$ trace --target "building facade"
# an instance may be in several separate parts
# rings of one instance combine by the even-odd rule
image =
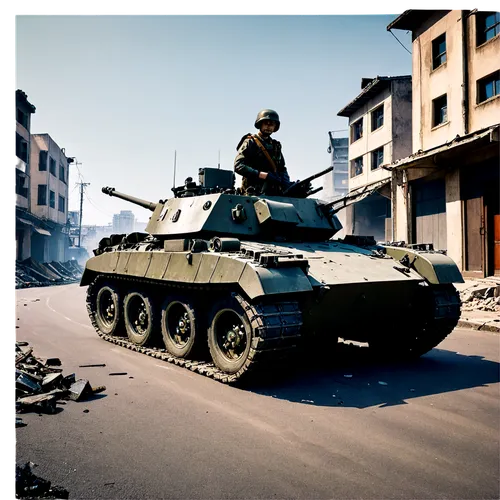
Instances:
[[[30,257],[31,253],[31,236],[34,226],[29,216],[30,208],[30,156],[31,138],[30,134],[31,126],[31,115],[35,113],[36,109],[34,105],[29,102],[26,94],[21,90],[16,90],[16,157],[15,180],[16,206],[16,260],[24,260]]]
[[[32,242],[32,257],[39,262],[65,261],[69,245],[68,202],[68,189],[69,167],[72,160],[66,157],[64,149],[61,149],[49,134],[32,134],[31,139],[31,211],[37,217],[44,220],[47,226],[45,233],[34,235]]]
[[[361,93],[353,100],[337,113],[349,119],[348,192],[352,202],[346,209],[346,234],[366,235],[374,236],[376,240],[391,240],[393,233],[391,210],[391,191],[390,186],[391,172],[382,167],[408,155],[412,152],[412,76],[398,76],[394,77],[378,76],[372,79],[362,78]]]
[[[399,29],[412,31],[413,106],[412,155],[391,164],[395,239],[415,243],[432,243],[436,249],[446,250],[465,275],[480,277],[500,273],[499,147],[500,99],[500,13],[462,10],[408,10],[389,25],[388,30]]]

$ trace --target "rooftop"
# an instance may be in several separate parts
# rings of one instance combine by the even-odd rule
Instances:
[[[424,21],[432,15],[440,13],[443,15],[451,11],[449,10],[406,10],[399,16],[387,26],[387,30],[396,29],[406,30],[413,31],[418,27],[423,24]]]
[[[488,143],[493,143],[498,144],[500,133],[500,123],[483,128],[483,129],[461,136],[457,135],[453,140],[426,150],[420,150],[404,158],[399,159],[388,165],[384,165],[381,167],[387,170],[402,169],[421,165],[427,162],[437,166],[439,165],[438,156],[445,154],[450,151],[455,152],[455,155],[463,155],[463,148],[467,146],[472,146],[472,151],[477,152],[478,148],[477,141],[484,140]]]
[[[362,92],[346,106],[340,110],[337,114],[339,116],[349,117],[367,102],[389,86],[392,81],[397,80],[406,80],[411,81],[411,75],[405,75],[403,76],[396,76],[392,77],[386,76],[378,76],[372,79],[364,78],[362,80]]]
[[[21,103],[26,104],[28,108],[30,113],[35,113],[36,109],[36,107],[28,101],[27,96],[27,94],[23,91],[17,88],[16,93],[16,103]]]

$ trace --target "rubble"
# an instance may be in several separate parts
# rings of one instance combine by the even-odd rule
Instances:
[[[23,261],[16,261],[15,277],[16,279],[16,288],[36,287],[53,285],[74,283],[79,281],[83,272],[83,268],[78,264],[76,260],[70,260],[64,263],[60,262],[41,263],[32,258],[28,258]]]
[[[32,462],[28,462],[23,466],[16,465],[16,479],[15,488],[16,498],[23,498],[30,499],[34,498],[57,499],[69,499],[69,492],[62,487],[52,486],[51,482],[42,478],[36,476],[32,471]]]
[[[55,405],[62,399],[80,401],[88,399],[92,395],[105,390],[105,386],[92,387],[87,379],[77,379],[75,374],[64,376],[61,368],[56,368],[62,364],[60,358],[39,358],[34,356],[32,347],[29,347],[27,342],[16,342],[16,358],[15,362],[16,372],[16,413],[34,412],[52,414],[62,410]]]
[[[462,311],[481,311],[500,312],[500,282],[495,279],[485,279],[470,285],[469,287],[460,290],[460,296],[462,304]]]

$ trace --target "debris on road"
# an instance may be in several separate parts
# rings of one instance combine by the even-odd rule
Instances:
[[[495,312],[500,311],[500,284],[498,284],[498,280],[490,279],[492,280],[484,280],[460,291],[460,296],[462,304],[462,311],[468,311],[478,310]]]
[[[74,259],[63,263],[61,262],[41,263],[32,258],[28,258],[23,261],[16,261],[15,277],[16,281],[16,288],[37,287],[64,284],[76,283],[80,281],[84,269]],[[32,301],[40,300],[39,298]]]
[[[16,471],[15,488],[16,498],[24,498],[65,499],[69,499],[69,492],[62,487],[52,486],[51,482],[45,479],[38,477],[31,471],[31,466],[35,464],[28,462],[23,466],[16,465]]]
[[[127,372],[113,372],[108,374],[111,376],[124,375],[127,375]]]
[[[79,365],[80,368],[85,367],[83,368],[92,367],[103,367],[107,366],[103,363],[101,364],[89,364]]]
[[[74,373],[64,377],[62,368],[55,367],[61,365],[61,360],[57,358],[38,358],[33,355],[33,348],[29,346],[27,342],[16,342],[16,356],[15,360],[16,374],[16,413],[34,412],[52,414],[63,410],[55,405],[62,399],[78,401],[87,399],[94,394],[106,390],[105,386],[92,387],[87,379],[77,379]],[[19,426],[16,418],[16,427]]]

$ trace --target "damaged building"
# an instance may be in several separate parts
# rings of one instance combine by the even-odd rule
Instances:
[[[66,157],[64,149],[59,147],[49,134],[31,134],[31,116],[36,110],[35,106],[29,102],[26,93],[21,90],[16,90],[16,210],[15,229],[16,251],[16,287],[33,286],[74,282],[81,276],[82,268],[74,262],[71,263],[68,215],[68,190],[69,166],[74,159]]]

